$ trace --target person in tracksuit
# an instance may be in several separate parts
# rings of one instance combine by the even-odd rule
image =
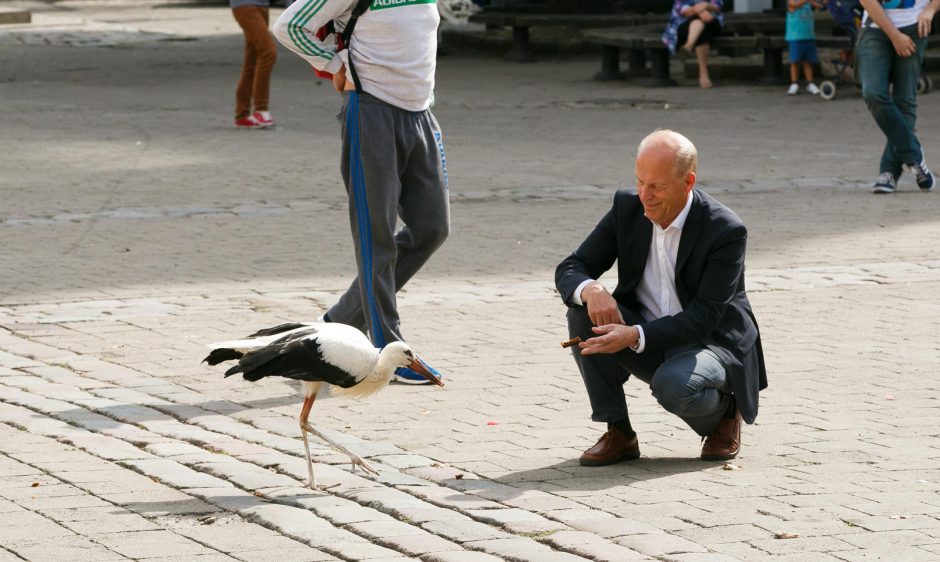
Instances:
[[[434,0],[375,0],[357,20],[348,47],[337,52],[333,43],[319,40],[315,32],[332,20],[338,33],[346,27],[357,0],[296,0],[276,21],[273,32],[278,40],[318,70],[332,73],[334,85],[342,95],[342,153],[341,170],[349,199],[350,220],[359,274],[345,293],[326,313],[323,319],[353,325],[368,333],[377,347],[403,339],[395,295],[443,243],[449,232],[449,204],[445,157],[441,130],[430,109],[433,98],[439,16]],[[425,378],[407,369],[397,371],[397,381],[427,383]],[[399,216],[404,226],[396,232],[396,223]]]

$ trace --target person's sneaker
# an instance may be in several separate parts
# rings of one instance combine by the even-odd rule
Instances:
[[[889,172],[883,172],[873,186],[873,193],[878,194],[887,194],[895,192],[897,179],[894,175]]]
[[[234,123],[237,128],[242,129],[250,129],[261,128],[262,126],[257,120],[254,115],[249,115],[240,119],[236,119]]]
[[[806,87],[806,91],[811,94],[814,95],[818,95],[820,92],[820,90],[815,83],[811,82],[809,82]]]
[[[931,191],[935,184],[935,180],[934,176],[926,165],[925,161],[922,160],[920,163],[909,164],[909,168],[915,177],[915,182],[922,191]]]
[[[276,124],[270,112],[266,111],[258,111],[251,115],[259,124],[259,128],[265,128],[272,127]]]
[[[797,95],[799,90],[799,87],[797,83],[791,83],[787,91],[788,96],[789,95]]]
[[[401,367],[396,370],[392,380],[400,383],[416,385],[431,384],[431,381],[411,369],[407,367]],[[440,379],[444,379],[441,374],[422,360],[418,359],[429,371]]]

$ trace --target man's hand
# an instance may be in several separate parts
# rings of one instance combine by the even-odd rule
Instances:
[[[355,89],[355,85],[350,81],[346,81],[346,69],[344,64],[337,72],[333,74],[333,84],[336,91],[342,93],[343,91]]]
[[[895,33],[890,36],[892,43],[897,54],[901,57],[906,57],[914,55],[916,52],[916,47],[913,40],[907,35],[896,30]]]
[[[936,13],[933,7],[933,3],[932,3],[920,13],[917,20],[918,33],[921,38],[927,37],[930,34],[932,26],[932,21]]]
[[[343,65],[335,74],[334,72],[332,79],[334,87],[337,92],[342,92],[344,89],[346,81],[345,72],[345,66]]]
[[[582,291],[580,297],[587,308],[588,315],[594,325],[599,326],[610,324],[624,324],[617,302],[602,284],[596,281],[587,285]]]
[[[592,327],[593,332],[599,335],[578,344],[582,355],[601,354],[612,354],[635,345],[639,337],[639,330],[634,326],[630,326],[614,324]]]

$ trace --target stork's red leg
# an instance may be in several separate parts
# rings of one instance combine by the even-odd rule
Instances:
[[[307,431],[309,414],[316,398],[316,392],[305,397],[302,408],[300,418],[300,423],[308,468],[308,486],[312,489],[317,490],[319,489],[313,472],[311,456],[308,441]]]

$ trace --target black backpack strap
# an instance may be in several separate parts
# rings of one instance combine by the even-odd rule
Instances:
[[[348,64],[357,93],[362,93],[362,89],[353,62],[350,47],[350,42],[354,28],[359,17],[370,7],[372,0],[359,0],[352,12],[351,16],[344,29],[341,35],[343,43],[348,51],[347,56]]]
[[[353,10],[350,19],[347,23],[341,35],[346,46],[348,47],[350,38],[351,38],[354,28],[359,17],[369,8],[372,0],[358,0],[357,4]]]

